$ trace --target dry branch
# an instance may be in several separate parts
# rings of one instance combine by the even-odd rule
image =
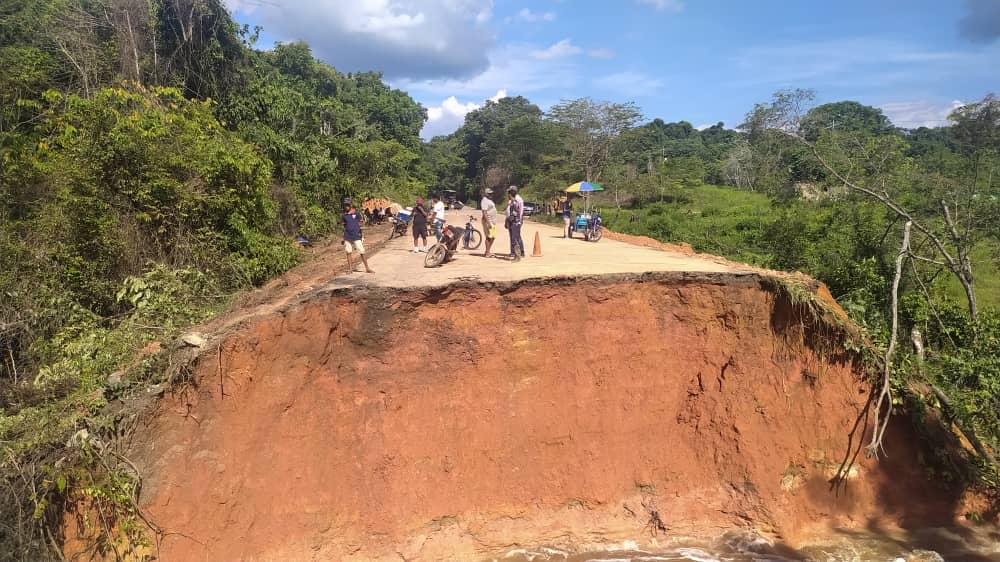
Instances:
[[[913,225],[912,221],[907,221],[904,226],[901,247],[896,259],[891,295],[891,330],[889,342],[884,356],[883,375],[881,386],[875,408],[875,423],[871,441],[868,448],[868,456],[877,456],[880,450],[884,452],[882,444],[892,410],[891,377],[892,361],[898,337],[898,294],[899,286],[902,275],[903,262],[909,253],[911,229]],[[886,406],[884,414],[882,405]]]
[[[944,265],[958,278],[966,293],[970,315],[973,325],[978,321],[978,305],[976,299],[971,264],[968,259],[967,249],[963,249],[961,238],[957,238],[957,232],[946,204],[942,203],[946,223],[952,228],[951,234],[958,249],[957,257],[950,252],[941,239],[890,196],[884,188],[880,191],[859,185],[851,180],[835,168],[820,152],[817,146],[796,132],[785,129],[777,130],[808,147],[822,166],[847,188],[874,198],[897,215],[911,223],[913,227],[930,241],[944,260]]]

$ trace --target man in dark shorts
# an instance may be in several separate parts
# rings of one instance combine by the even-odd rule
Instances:
[[[342,215],[342,221],[344,228],[344,246],[347,254],[348,268],[348,274],[353,273],[354,269],[352,255],[355,251],[358,253],[367,273],[373,273],[366,260],[361,229],[362,217],[360,213],[355,208],[350,198],[345,198],[343,202],[344,213]]]
[[[418,197],[414,206],[412,214],[413,253],[426,252],[427,236],[427,227],[428,213],[423,204],[423,198]],[[418,238],[421,244],[418,247]]]
[[[572,216],[572,205],[567,196],[563,195],[560,200],[558,209],[563,219],[564,225],[563,238],[567,238],[570,234],[570,224]]]

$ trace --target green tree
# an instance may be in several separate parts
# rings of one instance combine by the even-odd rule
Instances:
[[[817,106],[809,110],[802,119],[800,125],[801,134],[809,141],[815,142],[824,130],[844,132],[852,135],[875,136],[892,133],[895,129],[889,120],[880,109],[864,105],[854,101],[841,101]]]
[[[567,130],[566,141],[567,147],[574,165],[586,181],[599,181],[602,173],[612,157],[612,149],[621,135],[635,126],[642,115],[634,103],[597,102],[589,98],[581,98],[573,100],[565,100],[552,107],[546,117]]]

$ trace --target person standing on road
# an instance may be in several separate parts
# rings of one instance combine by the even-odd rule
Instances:
[[[570,233],[570,229],[572,210],[572,204],[569,200],[568,196],[564,196],[560,197],[559,210],[562,216],[564,223],[564,229],[563,238],[567,238]]]
[[[439,243],[444,235],[442,231],[445,224],[445,206],[438,195],[436,194],[432,196],[433,206],[433,224],[435,236]]]
[[[418,197],[413,208],[412,219],[413,223],[412,227],[413,239],[413,253],[426,252],[427,227],[428,213],[423,204],[423,198]],[[418,238],[421,244],[418,247]]]
[[[352,202],[351,198],[347,197],[343,201],[343,208],[342,221],[344,229],[344,245],[347,256],[348,268],[348,274],[354,273],[354,268],[352,255],[355,251],[358,253],[367,273],[373,273],[369,266],[365,256],[365,249],[363,243],[363,237],[361,229],[362,215],[357,211]]]
[[[487,188],[481,201],[480,205],[482,213],[482,223],[484,231],[485,243],[485,248],[484,257],[493,257],[491,249],[496,237],[496,227],[498,215],[496,205],[492,199],[493,189]]]
[[[506,211],[506,225],[509,231],[510,239],[510,254],[514,261],[519,261],[525,254],[524,243],[521,236],[521,229],[523,224],[524,206],[523,200],[518,194],[517,186],[510,186],[508,190],[508,203]]]

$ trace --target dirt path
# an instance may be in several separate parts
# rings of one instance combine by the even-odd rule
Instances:
[[[412,240],[409,236],[388,240],[390,229],[388,225],[365,229],[370,264],[375,274],[346,273],[346,262],[340,239],[332,238],[307,251],[305,262],[265,285],[237,298],[229,311],[194,329],[213,340],[249,322],[277,313],[301,302],[316,292],[334,289],[377,286],[398,288],[446,286],[455,282],[504,282],[553,277],[660,272],[723,273],[762,273],[759,269],[706,254],[696,254],[687,247],[663,244],[652,239],[608,232],[600,242],[592,243],[579,238],[562,239],[561,228],[528,221],[522,229],[528,256],[517,264],[506,258],[509,246],[506,230],[501,229],[493,251],[501,256],[489,259],[483,257],[483,246],[473,252],[462,250],[451,261],[437,268],[424,268],[424,254],[412,254]],[[541,242],[542,257],[531,257],[536,232]]]
[[[737,273],[753,271],[747,267],[709,256],[657,248],[607,238],[595,243],[578,239],[563,239],[560,228],[528,221],[522,229],[528,256],[517,264],[506,258],[509,247],[506,231],[501,230],[494,251],[502,256],[491,259],[483,258],[483,246],[474,251],[460,251],[453,260],[437,268],[423,267],[424,254],[413,254],[411,240],[407,238],[391,240],[370,262],[375,274],[357,273],[332,279],[326,288],[361,286],[411,287],[442,286],[458,281],[502,282],[545,277],[678,271],[702,273]],[[531,257],[536,232],[541,243],[542,257]]]

